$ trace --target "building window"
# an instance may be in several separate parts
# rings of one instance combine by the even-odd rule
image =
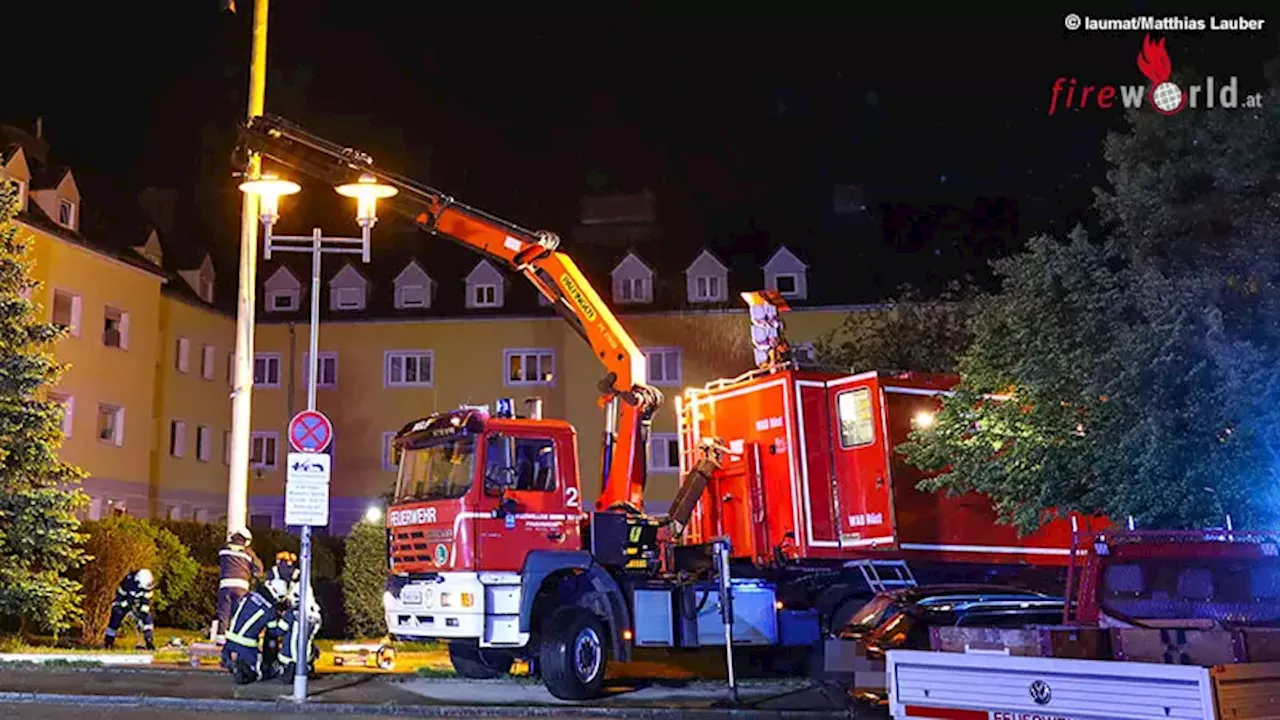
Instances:
[[[677,435],[673,433],[654,433],[650,435],[649,446],[648,468],[650,472],[663,473],[679,472],[680,466],[679,445]]]
[[[213,380],[215,373],[215,364],[216,352],[214,346],[206,344],[202,346],[201,365],[201,375],[204,380]]]
[[[297,310],[299,306],[299,292],[290,290],[283,291],[277,290],[267,292],[267,304],[270,311],[280,312]]]
[[[107,306],[104,311],[103,340],[103,346],[124,349],[128,349],[129,329],[129,313]]]
[[[384,381],[385,387],[424,386],[431,386],[433,382],[433,351],[388,351],[386,355]]]
[[[60,199],[58,211],[58,223],[66,228],[75,229],[75,214],[76,206],[74,202],[66,199]]]
[[[789,297],[797,295],[799,286],[798,276],[794,274],[780,274],[775,276],[774,280],[776,289],[781,295]]]
[[[471,286],[472,300],[472,306],[478,308],[498,306],[497,297],[497,286],[489,284],[479,284]]]
[[[62,414],[60,426],[62,434],[66,438],[70,438],[72,435],[74,412],[74,398],[70,396],[58,393],[50,393],[48,397],[49,400],[60,405]]]
[[[874,441],[874,421],[873,421],[870,389],[865,387],[841,393],[837,397],[837,418],[839,425],[841,447],[846,449],[868,445]]]
[[[652,348],[644,351],[647,360],[648,370],[648,382],[655,385],[672,386],[679,386],[681,382],[681,352],[679,348]]]
[[[506,370],[506,384],[510,386],[527,385],[551,385],[554,380],[554,351],[547,349],[519,349],[504,351],[504,366]]]
[[[398,467],[398,454],[395,449],[393,442],[397,433],[393,431],[382,433],[382,450],[381,454],[382,462],[382,469],[385,471],[395,471]]]
[[[250,516],[250,528],[254,530],[268,530],[272,529],[273,521],[273,516],[269,514],[256,514]]]
[[[181,458],[185,456],[185,422],[178,420],[172,420],[170,424],[169,443],[169,452],[172,457]]]
[[[66,328],[71,336],[79,337],[80,332],[82,302],[80,296],[61,290],[55,290],[53,296],[51,320],[53,324]]]
[[[167,505],[165,509],[165,518],[170,521],[180,521],[182,518],[182,510],[180,505]]]
[[[318,356],[317,388],[330,388],[335,387],[338,368],[337,352],[321,352]],[[303,382],[305,387],[309,382],[310,362],[309,353],[304,353],[303,362]]]
[[[281,373],[281,359],[279,354],[275,353],[254,354],[254,387],[275,388],[280,387]]]
[[[649,287],[649,282],[647,278],[630,278],[625,277],[617,279],[617,302],[650,302]]]
[[[694,300],[701,301],[715,301],[721,299],[721,278],[717,276],[699,276],[695,278],[694,289]]]
[[[98,409],[96,427],[99,440],[116,446],[123,446],[124,424],[124,408],[107,404],[99,404]]]
[[[211,454],[211,430],[208,426],[198,425],[196,437],[196,459],[202,462],[209,462]]]
[[[187,373],[189,369],[189,359],[190,343],[189,339],[180,337],[176,342],[176,356],[175,365],[177,370],[182,373]]]
[[[252,467],[264,469],[274,469],[277,465],[277,449],[278,437],[276,432],[254,432],[251,437],[250,454],[250,463]]]
[[[406,285],[396,287],[395,292],[395,307],[399,309],[421,308],[425,308],[429,306],[428,299],[428,291],[426,287],[421,285]]]
[[[335,289],[334,294],[336,308],[340,310],[356,310],[364,308],[364,292],[363,288],[344,287]]]
[[[230,431],[224,431],[224,445],[223,462],[225,466],[230,466],[231,462],[231,457],[232,435]]]

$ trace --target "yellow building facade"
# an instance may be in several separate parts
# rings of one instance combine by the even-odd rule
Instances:
[[[225,519],[231,421],[231,360],[234,349],[234,317],[218,302],[215,272],[208,255],[192,251],[159,220],[121,231],[92,221],[70,169],[46,166],[40,138],[26,137],[22,144],[3,146],[3,177],[18,185],[22,207],[17,223],[31,241],[37,313],[70,330],[55,352],[68,369],[51,395],[65,404],[63,457],[85,470],[90,519],[114,514],[206,521]],[[375,252],[371,268],[326,259],[322,282],[318,406],[334,423],[331,532],[343,533],[391,489],[395,476],[389,451],[392,434],[414,419],[465,404],[491,405],[499,397],[542,399],[544,415],[568,420],[577,427],[583,499],[592,501],[598,493],[603,424],[596,387],[604,371],[585,342],[522,282],[460,248],[456,254]],[[677,491],[674,396],[686,388],[753,368],[749,319],[736,294],[763,287],[779,290],[794,306],[785,317],[789,339],[802,350],[858,308],[819,302],[810,289],[810,269],[793,251],[779,245],[744,267],[707,250],[657,263],[623,247],[578,260],[648,358],[649,379],[668,399],[655,419],[649,453],[648,507],[661,512]],[[310,267],[260,262],[249,488],[251,525],[282,527],[288,418],[305,407]],[[413,246],[440,244],[416,233]]]

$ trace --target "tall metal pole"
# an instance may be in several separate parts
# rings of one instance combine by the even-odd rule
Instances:
[[[293,701],[304,702],[307,696],[307,672],[310,660],[310,625],[308,611],[311,571],[311,526],[303,525],[300,532],[300,552],[301,574],[298,604],[295,621],[299,629],[294,650],[295,666],[295,675],[293,683]],[[318,344],[320,300],[322,243],[322,230],[316,227],[313,231],[312,248],[310,326],[307,385],[307,409],[316,410],[316,397],[318,378]]]
[[[237,297],[236,344],[234,359],[230,463],[228,486],[227,526],[231,529],[247,527],[248,498],[247,494],[251,433],[251,406],[253,382],[254,329],[256,306],[256,266],[258,229],[259,197],[252,193],[244,193],[240,239],[240,256]],[[263,115],[265,100],[267,31],[269,0],[255,0],[247,116],[251,119]],[[257,153],[251,153],[245,171],[249,180],[260,176],[261,158]]]

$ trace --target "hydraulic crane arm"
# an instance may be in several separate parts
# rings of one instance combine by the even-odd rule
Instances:
[[[601,510],[629,509],[641,512],[646,481],[648,440],[651,420],[663,401],[660,391],[648,385],[645,356],[571,258],[558,250],[559,237],[549,231],[532,231],[459,202],[442,191],[395,174],[376,169],[369,155],[325,140],[280,117],[266,115],[240,125],[239,151],[258,153],[264,159],[334,185],[349,182],[365,174],[399,190],[398,195],[378,202],[415,223],[419,228],[466,246],[528,280],[589,344],[607,372],[599,385],[606,421],[601,473],[602,486],[597,508]]]

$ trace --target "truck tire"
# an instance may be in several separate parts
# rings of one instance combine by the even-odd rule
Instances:
[[[603,624],[591,611],[578,607],[565,607],[554,612],[545,623],[539,650],[539,668],[544,684],[554,697],[564,700],[586,700],[600,697],[603,693],[608,654],[607,650],[608,638]]]
[[[455,671],[462,677],[470,679],[495,679],[506,675],[512,666],[514,659],[513,655],[505,651],[478,647],[475,642],[453,641],[448,643],[450,660]]]

